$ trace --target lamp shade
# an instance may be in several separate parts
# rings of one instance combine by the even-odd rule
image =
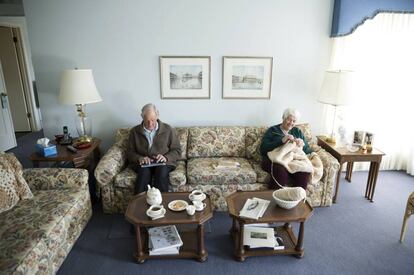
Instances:
[[[65,70],[62,75],[61,80],[61,84],[59,98],[59,103],[64,104],[72,105],[79,104],[85,104],[103,101],[99,94],[96,87],[92,73],[92,70],[88,69],[76,70]]]
[[[318,99],[319,102],[336,106],[349,104],[351,102],[353,89],[353,72],[344,70],[338,70],[336,71],[326,71],[324,79]]]

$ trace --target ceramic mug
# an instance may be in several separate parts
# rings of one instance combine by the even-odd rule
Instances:
[[[204,195],[204,193],[202,191],[198,190],[193,190],[190,195],[190,199],[192,200],[196,200],[201,201],[203,199]]]
[[[162,214],[163,212],[163,206],[161,205],[151,205],[149,209],[148,214],[152,216],[158,216]]]
[[[186,207],[186,211],[188,215],[194,215],[195,213],[196,207],[193,205],[189,205]]]
[[[206,207],[206,203],[202,203],[204,202],[198,200],[194,200],[193,202],[193,206],[194,205],[196,210],[200,211],[204,209]]]

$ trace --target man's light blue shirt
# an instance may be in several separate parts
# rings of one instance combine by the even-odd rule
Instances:
[[[152,146],[154,137],[155,137],[157,131],[159,126],[157,121],[156,127],[152,130],[152,131],[145,128],[145,126],[143,127],[144,129],[144,134],[147,139],[149,145],[148,148],[150,149]]]

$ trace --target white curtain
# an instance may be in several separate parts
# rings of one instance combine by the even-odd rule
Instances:
[[[354,130],[363,130],[374,134],[373,146],[386,154],[381,164],[381,169],[389,169],[406,170],[409,174],[414,175],[414,24],[414,14],[380,13],[357,28],[354,33],[343,37],[334,38],[330,69],[349,69],[354,71],[358,80],[354,100],[352,105],[339,108],[339,122],[336,128],[340,125],[345,127],[349,142],[352,138]],[[327,116],[327,128],[332,122],[332,116]],[[367,169],[368,165],[360,165],[355,168]]]

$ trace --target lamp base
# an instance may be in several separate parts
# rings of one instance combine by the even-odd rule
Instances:
[[[80,136],[77,140],[78,143],[90,143],[92,141],[92,137],[84,135],[85,136]]]
[[[326,137],[325,140],[328,144],[329,143],[335,144],[336,142],[336,138],[332,136],[333,137]]]

